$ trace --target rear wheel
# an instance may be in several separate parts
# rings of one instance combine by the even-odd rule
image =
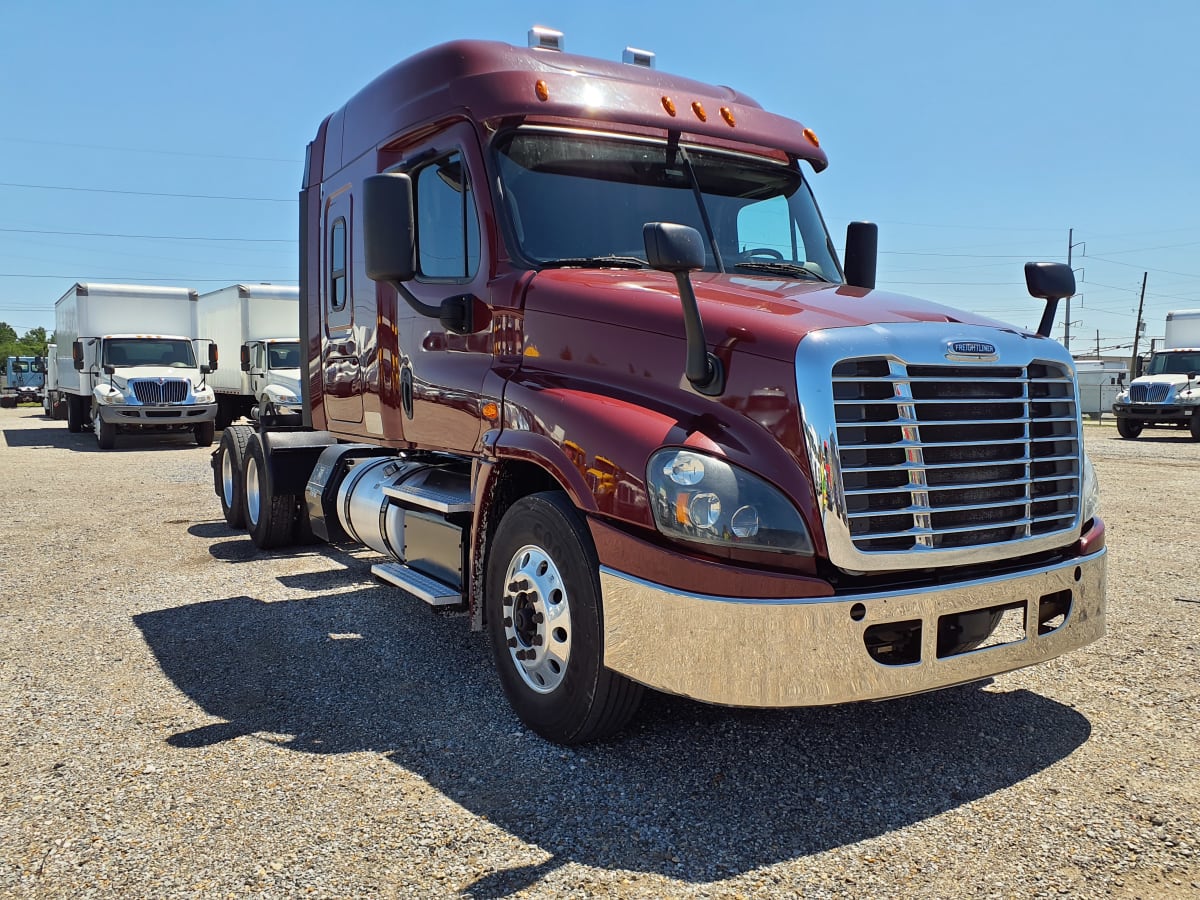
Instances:
[[[248,443],[243,474],[245,522],[254,544],[261,549],[269,549],[284,546],[291,542],[296,508],[296,496],[288,494],[278,496],[272,492],[263,447],[258,435],[252,435]]]
[[[84,398],[69,393],[66,397],[68,431],[72,433],[80,433],[84,431],[85,423],[84,424],[85,415]]]
[[[1190,422],[1190,432],[1191,436],[1194,441],[1200,441],[1200,408],[1197,408],[1193,413]]]
[[[547,739],[566,745],[602,739],[619,731],[636,712],[645,688],[602,666],[602,618],[597,560],[591,539],[577,511],[562,493],[546,492],[520,499],[508,510],[499,524],[489,556],[485,605],[494,658],[501,684],[515,712],[530,728]]]
[[[247,445],[253,432],[250,426],[230,426],[223,433],[217,453],[217,464],[214,468],[217,481],[217,489],[224,517],[229,527],[237,529],[243,528],[246,524],[243,479]]]
[[[1143,423],[1139,421],[1122,418],[1118,418],[1117,423],[1117,430],[1121,437],[1127,439],[1137,439],[1140,435],[1143,429]]]

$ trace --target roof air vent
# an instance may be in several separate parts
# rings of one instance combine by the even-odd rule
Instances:
[[[528,47],[535,49],[540,49],[561,52],[563,48],[563,32],[540,26],[534,26],[528,33]]]
[[[629,64],[654,69],[656,56],[653,52],[630,47],[626,47],[623,52],[622,62]]]

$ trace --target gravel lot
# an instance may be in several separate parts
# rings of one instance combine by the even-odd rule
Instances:
[[[185,441],[122,437],[110,453],[30,408],[0,411],[0,470],[5,490],[0,579],[0,897],[246,896],[381,897],[1200,897],[1200,713],[1197,708],[1200,634],[1200,445],[1173,431],[1122,442],[1110,423],[1085,428],[1101,478],[1109,537],[1109,634],[1103,641],[1049,664],[974,686],[886,703],[779,712],[737,711],[654,696],[620,741],[573,751],[546,744],[516,723],[494,677],[485,637],[370,578],[370,552],[324,547],[259,555],[245,535],[227,530],[211,487],[208,451]]]

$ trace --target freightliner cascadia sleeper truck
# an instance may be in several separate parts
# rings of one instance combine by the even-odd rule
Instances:
[[[533,31],[529,48],[466,40],[431,48],[385,72],[322,122],[308,149],[301,194],[300,337],[303,349],[303,426],[262,421],[226,429],[212,463],[224,516],[265,549],[313,539],[364,544],[381,554],[374,575],[437,608],[465,611],[472,627],[490,632],[499,679],[518,717],[546,739],[571,744],[612,735],[631,718],[646,688],[737,707],[788,707],[896,697],[985,678],[1050,659],[1100,638],[1105,630],[1105,541],[1093,471],[1085,455],[1072,357],[1048,336],[1058,300],[1074,293],[1074,277],[1062,263],[1028,263],[1027,286],[1045,304],[1037,332],[875,288],[875,226],[852,222],[840,261],[809,187],[828,162],[814,132],[733,90],[659,73],[650,54],[628,50],[624,64],[564,54],[555,35]]]

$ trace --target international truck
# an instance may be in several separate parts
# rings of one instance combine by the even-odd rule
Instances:
[[[642,50],[617,63],[563,53],[559,35],[533,31],[529,47],[463,40],[435,47],[393,66],[325,119],[308,146],[300,196],[300,324],[303,399],[301,427],[231,425],[213,454],[214,485],[226,520],[263,549],[316,540],[362,544],[379,554],[375,577],[489,634],[499,681],[518,718],[542,737],[568,745],[618,733],[650,689],[736,707],[790,707],[892,698],[975,681],[1047,660],[1101,638],[1105,629],[1105,537],[1094,472],[1085,452],[1072,357],[1049,336],[1059,301],[1075,290],[1064,263],[1028,263],[1026,285],[1045,304],[1037,332],[875,288],[877,229],[851,222],[841,261],[810,190],[828,158],[811,128],[766,110],[742,92],[661,73]]]
[[[49,405],[65,404],[69,432],[94,430],[100,449],[113,449],[118,432],[192,432],[198,446],[210,446],[214,440],[217,405],[214,392],[205,379],[217,367],[218,345],[197,335],[197,293],[194,289],[120,284],[76,283],[55,303],[55,339],[58,347],[71,347],[70,355],[55,353],[57,387]],[[202,348],[207,352],[207,363],[197,362]]]
[[[45,380],[45,362],[43,358],[34,356],[10,356],[6,358],[2,384],[0,384],[0,405],[9,408],[15,408],[19,403],[30,402],[41,402],[44,394]]]
[[[297,336],[299,300],[298,287],[261,284],[235,284],[198,296],[198,319],[200,331],[221,347],[239,348],[240,368],[226,365],[208,375],[208,384],[215,391],[217,405],[216,428],[222,430],[239,418],[266,415],[299,417],[301,403],[300,370],[300,344]]]
[[[1145,428],[1171,427],[1189,430],[1193,441],[1200,441],[1200,308],[1167,312],[1163,344],[1154,350],[1141,375],[1130,382],[1125,390],[1118,394],[1112,405],[1120,435],[1126,439],[1137,439]]]

